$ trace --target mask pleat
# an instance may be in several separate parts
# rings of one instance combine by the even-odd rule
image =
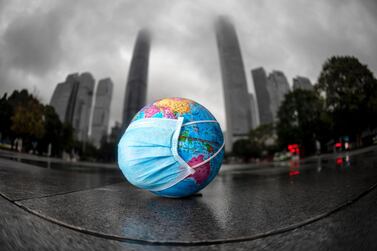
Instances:
[[[173,145],[177,146],[174,142],[173,136],[180,132],[180,126],[182,123],[183,119],[175,120],[152,120],[146,119],[129,127],[119,143],[118,152],[118,162],[120,163],[122,171],[130,182],[136,186],[144,189],[156,191],[177,182],[187,176],[189,172],[186,167],[181,165],[176,159],[172,151]]]
[[[161,137],[161,135],[172,135],[174,132],[174,130],[170,128],[171,129],[167,129],[156,127],[158,128],[143,128],[143,130],[137,130],[137,128],[134,129],[129,132],[127,132],[124,143],[129,146],[136,147],[145,147],[166,146],[170,146],[171,144],[171,136],[169,137]]]
[[[133,159],[128,160],[130,165],[135,165],[133,166],[141,165],[146,167],[142,167],[146,170],[158,170],[158,166],[170,164],[176,162],[175,159],[170,156],[157,156],[153,157],[148,157]]]
[[[139,148],[130,147],[126,149],[125,149],[124,153],[127,160],[131,160],[145,158],[150,158],[159,157],[170,156],[172,155],[170,147],[156,147],[145,150],[145,148],[137,147]]]
[[[136,180],[137,185],[143,188],[148,189],[154,189],[165,184],[173,179],[180,173],[180,169],[179,164],[175,161],[171,161],[171,164],[165,163],[161,165],[155,165],[155,168],[152,170],[146,170],[144,169],[136,174],[137,182]],[[163,172],[164,175],[160,175],[162,174],[159,172]]]

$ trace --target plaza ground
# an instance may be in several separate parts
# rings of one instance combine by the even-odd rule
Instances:
[[[197,196],[183,199],[172,199],[162,198],[133,187],[125,180],[116,166],[59,162],[0,151],[0,250],[30,249],[67,250],[236,250],[260,249],[265,250],[284,250],[301,249],[318,250],[377,249],[375,238],[377,232],[377,146],[348,153],[331,154],[309,158],[305,160],[257,165],[224,165],[215,180]]]

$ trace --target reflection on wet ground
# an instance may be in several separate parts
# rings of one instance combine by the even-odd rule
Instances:
[[[81,165],[77,163],[72,162],[62,163],[58,163],[50,161],[44,160],[43,161],[26,159],[14,157],[5,156],[1,156],[1,158],[8,159],[10,160],[28,164],[39,167],[51,169],[55,169],[62,170],[67,169],[72,171],[76,171],[82,169],[88,169],[88,167],[86,166]],[[98,169],[102,168],[98,166],[96,167],[90,167],[90,169]]]
[[[49,168],[39,168],[32,166],[34,160],[19,160],[28,164],[6,160],[0,160],[0,193],[29,211],[63,224],[108,238],[113,238],[165,242],[179,242],[230,241],[242,237],[250,237],[290,228],[321,217],[358,197],[377,183],[377,154],[376,149],[355,153],[346,153],[313,157],[309,159],[257,165],[225,165],[215,180],[199,196],[182,199],[169,199],[158,197],[150,193],[133,187],[125,181],[117,169],[81,166],[75,164],[51,163]]]

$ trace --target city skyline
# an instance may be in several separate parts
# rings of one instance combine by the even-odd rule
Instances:
[[[221,13],[230,16],[236,28],[244,60],[246,75],[249,85],[249,89],[253,92],[250,70],[261,65],[269,72],[274,69],[282,70],[290,81],[297,75],[307,76],[312,83],[316,83],[323,62],[332,55],[355,55],[375,73],[377,69],[377,59],[373,56],[376,49],[375,42],[377,35],[374,28],[377,21],[375,17],[376,4],[372,1],[344,2],[336,2],[319,1],[304,4],[300,1],[263,1],[263,3],[246,1],[198,1],[194,3],[182,1],[161,1],[157,4],[152,1],[93,4],[84,1],[74,2],[43,1],[22,3],[17,1],[1,3],[0,16],[2,21],[0,26],[1,50],[4,52],[0,60],[0,93],[10,92],[16,89],[26,88],[35,93],[44,103],[48,103],[58,79],[64,79],[68,73],[89,71],[98,76],[111,76],[114,83],[114,100],[111,111],[110,124],[121,120],[123,101],[127,76],[124,70],[129,68],[135,38],[139,29],[144,26],[148,27],[156,34],[151,55],[149,80],[150,84],[147,94],[147,103],[159,98],[170,96],[186,97],[197,101],[207,107],[219,121],[225,131],[225,114],[220,72],[213,23],[213,18]],[[337,20],[333,20],[333,12],[337,12]],[[88,9],[86,13],[81,12],[82,7]],[[299,23],[293,21],[300,19]]]
[[[61,122],[65,122],[71,124],[74,129],[75,136],[77,140],[88,142],[92,142],[95,146],[99,147],[103,136],[108,136],[109,126],[110,105],[112,101],[113,87],[113,81],[109,78],[104,78],[99,80],[97,85],[92,73],[87,72],[82,73],[71,73],[67,75],[65,81],[57,84],[52,95],[49,103],[55,110]]]

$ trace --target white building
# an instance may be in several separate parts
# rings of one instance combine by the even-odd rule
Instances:
[[[94,84],[94,79],[90,73],[84,73],[80,75],[77,73],[67,75],[66,81],[57,85],[49,105],[53,106],[61,121],[64,122],[70,123],[75,130],[76,139],[83,141],[88,141],[89,124],[90,114],[92,103]]]
[[[282,71],[276,71],[276,70],[269,74],[267,83],[267,87],[270,97],[270,104],[271,112],[273,117],[273,121],[276,122],[277,118],[277,113],[280,106],[283,101],[285,96],[289,91],[290,90],[288,82],[286,77]]]
[[[113,88],[113,83],[110,78],[109,78],[99,80],[96,91],[96,96],[92,122],[91,138],[95,146],[99,147],[101,142],[102,137],[107,135],[109,121],[110,111],[110,107],[112,98]]]

